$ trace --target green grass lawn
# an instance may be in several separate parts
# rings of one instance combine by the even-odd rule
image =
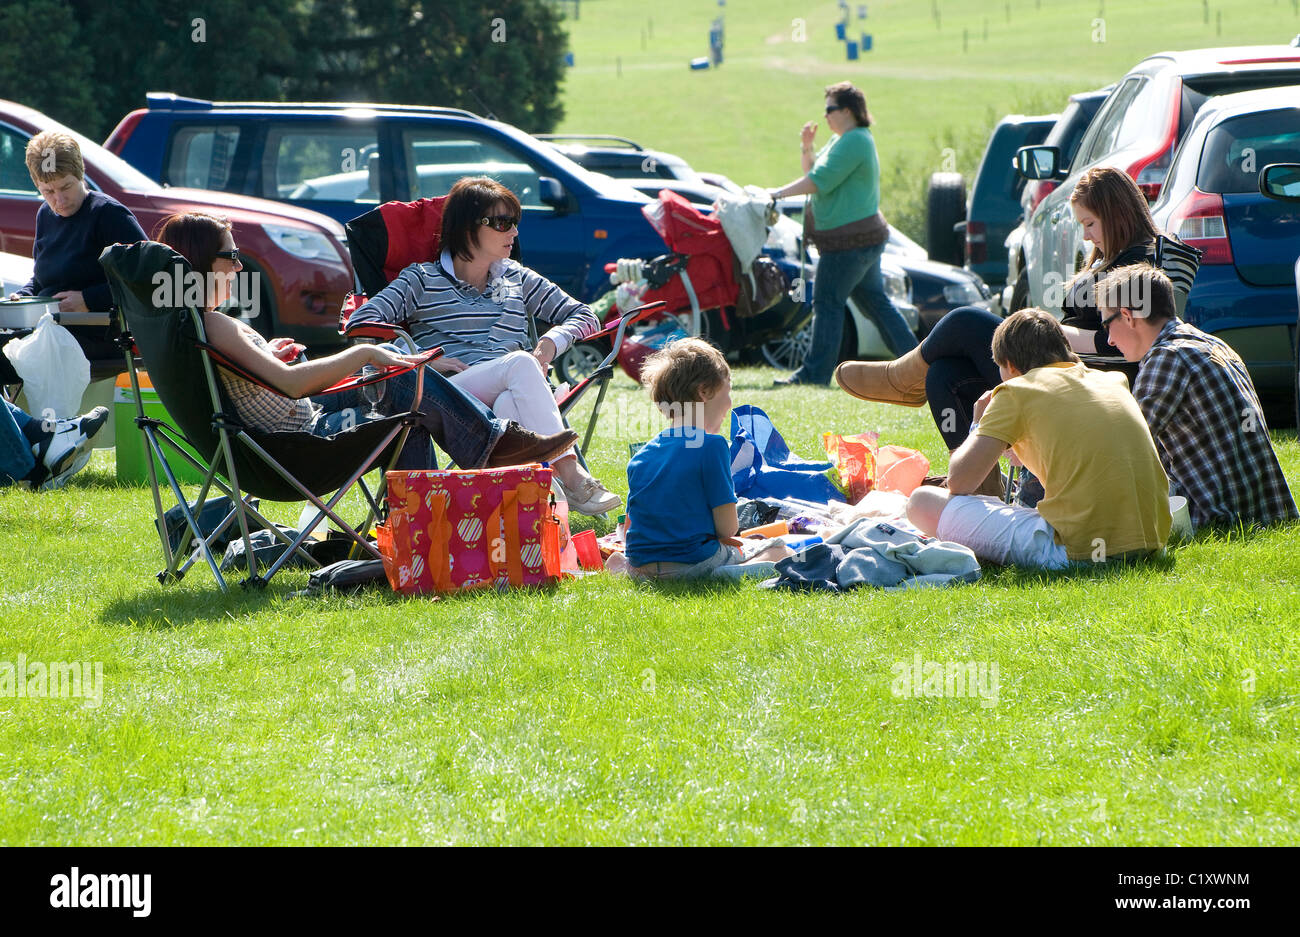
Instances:
[[[776,187],[799,175],[798,129],[809,119],[820,122],[818,141],[829,139],[822,114],[822,88],[835,81],[851,80],[866,92],[882,165],[882,210],[902,231],[924,244],[924,191],[930,173],[953,166],[971,179],[993,126],[1006,113],[1059,113],[1071,93],[1099,88],[1117,80],[1147,55],[1173,49],[1289,42],[1300,29],[1300,10],[1292,0],[1217,0],[1205,10],[1197,0],[1143,0],[1139,3],[1067,0],[870,0],[867,21],[856,20],[857,2],[851,2],[850,38],[869,31],[874,49],[850,63],[833,29],[841,14],[836,2],[792,3],[787,0],[732,0],[722,9],[708,0],[661,0],[651,4],[618,0],[581,0],[579,18],[568,22],[575,65],[567,74],[561,132],[615,133],[681,156],[697,169],[723,172],[739,183]],[[707,54],[709,23],[725,11],[725,62],[717,70],[689,71],[689,59]]]
[[[289,599],[307,575],[289,572],[264,593],[220,595],[202,569],[164,590],[151,577],[161,563],[146,489],[117,486],[107,451],[62,492],[0,492],[0,661],[103,662],[103,702],[0,698],[0,844],[401,843],[1231,844],[1294,842],[1300,833],[1300,701],[1297,574],[1300,526],[1234,539],[1201,538],[1154,565],[1049,577],[993,570],[976,586],[913,593],[774,594],[746,585],[648,588],[603,575],[565,584],[553,592],[404,600],[378,590],[355,598]],[[798,454],[815,457],[819,432],[880,429],[884,441],[943,452],[926,411],[860,404],[831,389],[770,389],[771,369],[745,368],[735,372],[735,400],[767,408]],[[916,661],[997,665],[996,699],[895,696],[895,667]],[[645,434],[644,397],[619,375],[593,453],[596,473],[624,492],[627,443]],[[1290,431],[1277,444],[1292,485],[1300,481],[1300,449]],[[298,506],[284,505],[274,515],[292,523]]]

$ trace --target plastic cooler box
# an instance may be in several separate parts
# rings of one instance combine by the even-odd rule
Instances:
[[[136,413],[134,395],[128,374],[124,373],[117,377],[114,395],[114,428],[116,435],[116,476],[119,481],[138,484],[148,484],[148,472],[146,464],[146,442],[143,434],[134,424]],[[145,371],[137,371],[144,416],[166,421],[172,425],[169,417]],[[204,476],[172,451],[168,460],[179,483],[201,484]],[[166,477],[155,457],[155,465],[160,485],[166,488]],[[183,447],[193,455],[198,456],[189,446]],[[164,453],[170,448],[163,442]]]

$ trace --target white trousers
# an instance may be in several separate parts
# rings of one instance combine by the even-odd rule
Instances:
[[[448,376],[449,381],[489,406],[498,417],[516,422],[523,427],[545,436],[564,430],[563,421],[540,363],[529,351],[519,350],[491,360],[478,363],[461,372]]]

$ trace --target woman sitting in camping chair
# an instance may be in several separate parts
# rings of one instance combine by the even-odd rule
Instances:
[[[372,320],[406,327],[420,348],[442,347],[446,353],[435,365],[448,372],[450,381],[496,411],[539,433],[557,433],[564,424],[545,376],[551,361],[577,341],[601,328],[590,309],[535,272],[509,258],[521,218],[521,203],[509,189],[489,177],[466,177],[454,184],[443,208],[440,257],[432,262],[411,264],[391,283],[351,315],[352,325]],[[584,470],[574,451],[567,452],[552,464],[574,511],[592,516],[615,509],[622,500]],[[552,325],[528,351],[530,315]]]
[[[204,325],[209,343],[237,366],[288,395],[283,396],[223,368],[219,370],[220,379],[240,417],[249,427],[268,432],[308,432],[318,436],[331,436],[348,426],[367,421],[358,390],[308,398],[370,364],[379,367],[417,363],[417,357],[404,355],[385,345],[358,345],[319,360],[294,362],[304,348],[285,337],[268,341],[243,322],[217,311],[228,297],[233,276],[242,268],[229,220],[194,211],[172,215],[164,221],[155,237],[188,259],[195,273],[204,277],[208,285]],[[499,417],[428,367],[419,407],[424,420],[412,430],[396,465],[403,469],[432,468],[430,437],[463,468],[508,465],[550,460],[571,447],[578,437],[569,429],[543,437]],[[382,405],[389,415],[408,411],[416,395],[417,371],[408,371],[389,379]]]

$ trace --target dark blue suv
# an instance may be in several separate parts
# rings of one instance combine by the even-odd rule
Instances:
[[[530,266],[579,299],[588,302],[610,287],[604,264],[622,257],[654,258],[667,248],[640,211],[648,199],[628,186],[587,171],[550,146],[509,125],[453,108],[358,104],[225,103],[150,92],[146,109],[133,111],[120,122],[104,145],[147,175],[165,184],[246,194],[286,202],[321,212],[344,222],[385,201],[444,195],[459,177],[487,173],[515,191],[525,210],[519,237]]]

